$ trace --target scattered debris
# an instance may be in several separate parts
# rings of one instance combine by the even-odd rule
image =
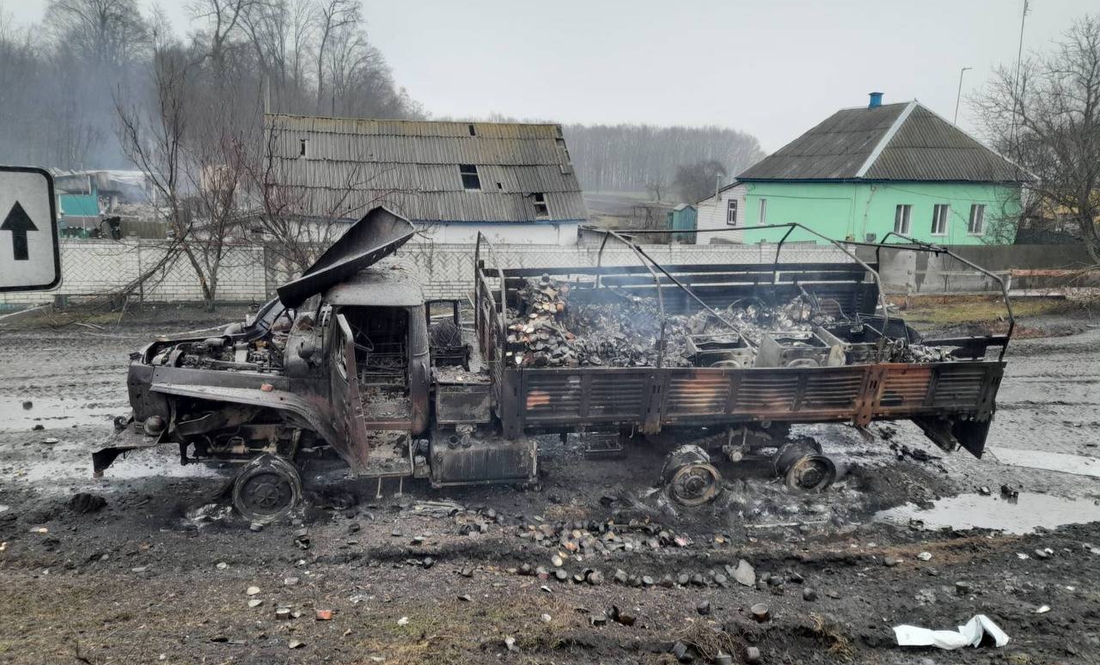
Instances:
[[[952,650],[969,645],[977,648],[988,634],[996,647],[1004,647],[1009,641],[1009,637],[996,623],[983,614],[973,616],[964,626],[959,626],[957,631],[941,630],[932,630],[910,625],[900,625],[893,628],[898,646],[935,646],[941,649]]]
[[[726,568],[732,578],[744,586],[755,586],[756,580],[756,576],[754,568],[744,559],[740,559],[736,568],[731,570],[728,565]]]
[[[763,603],[758,603],[751,606],[750,611],[751,614],[756,621],[762,623],[770,620],[771,616],[769,606]]]
[[[262,590],[256,586],[249,586],[246,590],[246,595],[253,596],[259,594]]]
[[[102,509],[107,505],[107,500],[102,496],[95,494],[82,492],[73,495],[69,500],[68,505],[73,511],[81,514],[85,514],[97,512]]]

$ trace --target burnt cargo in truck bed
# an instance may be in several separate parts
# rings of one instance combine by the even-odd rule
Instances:
[[[492,373],[495,408],[506,436],[624,425],[650,435],[671,427],[788,423],[847,422],[863,427],[874,420],[914,420],[935,443],[950,450],[960,445],[978,457],[982,456],[1005,363],[1001,358],[1010,334],[925,341],[901,320],[884,313],[876,262],[658,265],[643,254],[639,265],[549,268],[505,268],[496,263],[492,246],[482,238],[477,253],[475,306],[481,350]],[[831,314],[833,331],[857,321],[861,333],[884,340],[882,344],[855,341],[862,355],[850,353],[842,365],[718,367],[649,366],[639,367],[591,366],[557,367],[518,366],[516,345],[507,341],[522,290],[529,280],[540,278],[569,288],[572,301],[660,301],[660,317],[683,317],[711,310],[717,316],[737,303],[752,300],[774,308],[802,295],[814,299]],[[942,362],[891,362],[900,344],[911,345],[917,341],[930,348],[950,348]],[[844,342],[830,335],[830,340],[844,347]]]

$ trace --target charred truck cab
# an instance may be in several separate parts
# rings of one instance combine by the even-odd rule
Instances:
[[[535,483],[538,475],[536,434],[581,432],[592,455],[619,450],[632,436],[671,439],[676,445],[663,474],[673,498],[690,505],[713,497],[720,478],[712,454],[735,462],[766,448],[791,486],[821,490],[836,472],[817,446],[786,438],[791,423],[847,421],[861,428],[873,420],[912,419],[943,449],[965,448],[981,456],[1004,364],[1001,357],[1011,334],[926,341],[886,310],[875,267],[853,256],[852,264],[779,264],[743,265],[659,266],[631,241],[610,233],[637,253],[640,265],[602,267],[602,246],[596,267],[504,270],[481,237],[475,250],[474,328],[462,328],[457,300],[426,301],[415,271],[385,259],[413,236],[412,224],[385,208],[376,208],[353,226],[299,278],[279,288],[277,297],[242,324],[231,324],[218,335],[159,339],[133,355],[127,382],[133,416],[117,419],[117,440],[93,455],[93,470],[100,475],[121,453],[162,444],[177,445],[182,463],[240,464],[233,488],[234,506],[248,518],[260,522],[278,518],[298,504],[303,489],[295,463],[303,449],[331,448],[356,476],[368,478],[427,478],[434,487],[494,482]],[[583,338],[566,328],[585,323],[570,312],[572,307],[608,318],[622,306],[655,326],[649,350],[632,345],[625,359],[599,358],[628,335]],[[746,320],[746,300],[769,312],[764,329]]]

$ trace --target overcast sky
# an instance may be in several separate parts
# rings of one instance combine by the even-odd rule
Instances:
[[[837,109],[865,104],[869,90],[883,90],[886,102],[918,99],[949,119],[953,116],[960,68],[968,65],[962,95],[977,90],[997,63],[1011,63],[1016,57],[1022,0],[922,0],[918,2],[885,2],[881,0],[833,0],[829,2],[778,0],[558,0],[551,2],[528,0],[369,0],[363,4],[371,38],[391,64],[397,82],[435,116],[482,116],[497,112],[514,117],[590,123],[715,124],[755,133],[768,152],[777,149]],[[1024,40],[1025,50],[1040,48],[1065,31],[1074,17],[1100,9],[1098,0],[1031,0]],[[41,19],[47,0],[0,0],[0,6],[24,23]],[[191,30],[183,2],[161,1],[181,35]],[[963,128],[975,129],[964,100],[959,119]],[[149,8],[154,0],[139,0]]]

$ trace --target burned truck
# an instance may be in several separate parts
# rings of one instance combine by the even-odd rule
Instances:
[[[101,475],[121,453],[162,444],[178,446],[181,463],[240,464],[232,489],[235,508],[254,522],[275,519],[293,508],[303,493],[296,461],[304,451],[330,450],[359,478],[425,478],[435,487],[491,483],[537,483],[540,437],[578,433],[592,456],[620,452],[641,438],[657,441],[671,449],[662,475],[674,500],[690,505],[707,501],[719,489],[719,463],[768,453],[790,487],[821,490],[836,476],[833,463],[814,442],[789,436],[791,424],[833,422],[865,427],[874,420],[911,420],[945,451],[962,447],[980,458],[992,420],[1008,334],[926,339],[891,312],[880,287],[876,261],[859,258],[850,243],[836,244],[852,260],[827,263],[782,263],[780,243],[773,263],[660,265],[633,239],[608,231],[590,267],[505,268],[489,241],[479,236],[474,255],[473,293],[467,302],[425,299],[417,273],[391,257],[415,232],[406,218],[378,207],[349,229],[301,277],[278,288],[278,297],[242,324],[232,324],[216,335],[158,339],[132,355],[127,384],[133,415],[118,420],[117,440],[93,455],[94,472]],[[634,265],[603,265],[607,243],[621,243],[638,261]],[[913,251],[947,251],[903,238]]]

